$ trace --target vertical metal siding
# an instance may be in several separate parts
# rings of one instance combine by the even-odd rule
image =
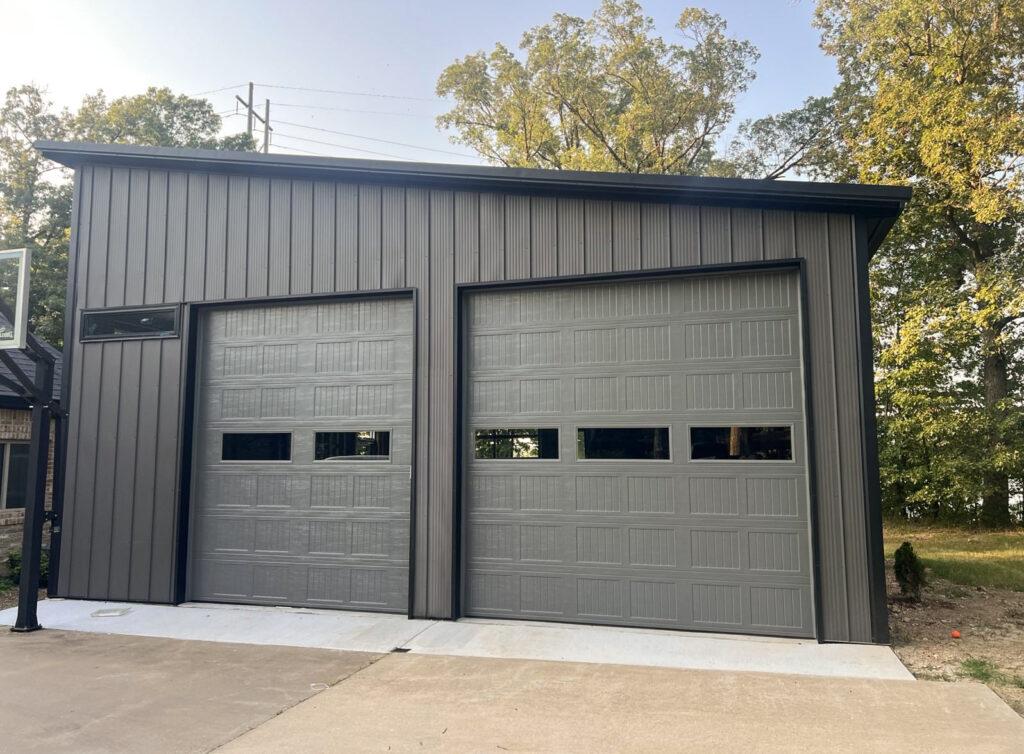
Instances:
[[[584,274],[585,266],[584,218],[584,208],[582,200],[574,199],[558,199],[558,232],[557,243],[558,265],[557,274],[564,276]]]
[[[700,264],[700,212],[698,207],[671,205],[670,210],[669,235],[670,241],[671,264],[675,267],[690,267]]]
[[[838,443],[838,400],[833,317],[827,219],[826,215],[798,213],[795,217],[796,255],[815,260],[807,269],[808,308],[811,346],[811,377],[816,450],[819,541],[822,582],[820,591],[822,604],[817,606],[823,617],[823,628],[828,638],[843,641],[850,640],[848,600],[844,571],[845,555],[845,536],[842,513],[842,479]]]
[[[430,234],[429,267],[430,309],[428,359],[429,389],[427,421],[420,426],[421,431],[429,427],[429,436],[421,434],[420,442],[430,445],[428,463],[431,468],[428,484],[427,511],[427,555],[430,560],[427,588],[428,609],[434,611],[439,605],[451,605],[451,568],[453,499],[452,448],[454,441],[453,418],[455,394],[454,383],[454,262],[453,193],[446,191],[430,191]],[[438,500],[446,501],[445,505],[432,504]]]
[[[763,249],[762,211],[749,209],[731,209],[731,227],[732,255],[733,261],[758,261],[764,258]]]
[[[312,277],[312,291],[316,293],[324,293],[333,291],[335,287],[335,233],[336,211],[335,184],[319,182],[314,185],[313,192]]]
[[[359,204],[358,195],[358,187],[354,185],[338,185],[336,196],[336,252],[335,259],[336,291],[354,291],[358,285],[359,242],[358,211]]]
[[[129,170],[116,168],[112,172],[108,230],[108,247],[106,257],[106,274],[103,283],[103,306],[120,306],[124,304],[129,212]]]
[[[555,277],[558,273],[558,211],[557,200],[547,197],[532,197],[531,202],[531,239],[530,243],[531,261],[530,265],[532,277]]]
[[[428,260],[430,245],[430,195],[425,189],[410,189],[406,196],[407,283],[418,290],[417,332],[416,385],[417,396],[415,421],[418,434],[416,446],[416,475],[414,481],[415,538],[414,545],[416,556],[413,609],[415,615],[429,614],[428,589],[431,561],[429,557],[429,518],[430,442],[423,441],[424,432],[429,425],[429,402],[431,385],[429,368],[430,340],[430,278]]]
[[[148,304],[164,302],[164,285],[168,238],[167,229],[168,203],[168,173],[161,171],[149,171],[148,198],[145,248],[140,252],[144,259],[145,270],[143,303]],[[245,266],[243,261],[241,268]]]
[[[646,203],[641,206],[640,225],[641,229],[641,267],[645,269],[656,269],[671,267],[671,229],[669,214],[671,209],[671,205]]]
[[[819,504],[824,639],[869,641],[868,582],[857,403],[838,399],[858,391],[851,220],[848,216],[463,192],[252,177],[84,167],[79,192],[79,246],[74,267],[80,308],[136,303],[191,302],[410,286],[418,290],[416,561],[413,611],[418,615],[447,617],[452,598],[454,394],[454,286],[456,282],[512,280],[804,256],[807,262]],[[177,515],[178,436],[185,370],[183,339],[136,343],[75,344],[70,389],[72,408],[61,590],[66,595],[173,601]]]
[[[838,447],[843,501],[866,501],[861,457],[863,445],[860,402],[851,398],[859,393],[861,373],[857,362],[859,331],[857,319],[857,283],[854,270],[853,219],[850,215],[826,215],[828,226],[828,249],[834,344],[836,395],[849,397],[837,401]],[[866,521],[862,507],[847,504],[841,506],[845,543],[864,542],[863,548],[845,546],[845,578],[848,603],[859,607],[848,612],[849,637],[871,636],[868,562],[866,556]]]
[[[228,201],[228,176],[218,175],[210,175],[208,191],[207,225],[205,259],[205,277],[204,298],[213,299],[225,299],[226,283],[228,213],[230,212]]]
[[[505,201],[506,241],[506,279],[528,279],[530,275],[531,252],[530,247],[531,236],[530,221],[530,198],[526,196],[508,196]]]
[[[613,268],[612,259],[612,215],[610,202],[595,200],[585,200],[584,207],[584,222],[585,256],[584,273],[590,274],[611,272]]]
[[[231,299],[244,298],[246,294],[246,259],[248,244],[249,206],[249,178],[238,176],[230,176],[228,185],[225,262],[225,297]]]
[[[290,259],[292,181],[280,179],[271,179],[270,186],[268,265],[268,295],[273,296],[286,296],[290,289],[291,266]]]
[[[478,275],[480,228],[479,195],[475,193],[456,192],[454,196],[454,234],[455,278],[458,283],[478,281]]]
[[[405,287],[406,274],[405,215],[405,191],[400,187],[383,187],[382,196],[382,287],[386,289]]]
[[[381,187],[372,185],[360,185],[358,191],[358,246],[359,250],[358,269],[358,289],[363,290],[375,290],[381,288],[381,272],[382,268],[381,249]]]
[[[718,207],[700,207],[700,263],[707,265],[721,264],[733,261],[732,257],[730,215],[730,209]]]
[[[613,270],[618,271],[636,270],[641,268],[641,259],[642,255],[640,229],[640,205],[634,202],[614,202],[612,206],[612,258]]]
[[[136,169],[130,172],[128,231],[126,247],[127,251],[124,296],[125,305],[138,305],[144,303],[147,256],[147,229],[149,194],[149,171]]]
[[[248,206],[249,216],[247,242],[248,247],[246,271],[246,296],[251,298],[266,297],[268,290],[269,218],[270,198],[270,181],[264,178],[250,178],[249,183],[249,193]]]
[[[206,234],[208,219],[208,211],[207,200],[209,176],[205,175],[190,174],[188,178],[188,187],[184,279],[184,292],[185,300],[200,300],[204,299],[206,270]]]
[[[313,291],[313,184],[308,181],[295,181],[292,185],[291,236],[291,264],[289,293],[294,294],[307,294]],[[207,299],[216,298],[207,295]]]
[[[482,194],[480,198],[480,281],[493,281],[505,279],[505,222],[504,197],[497,194]]]

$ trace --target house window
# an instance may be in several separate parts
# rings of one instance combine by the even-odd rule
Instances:
[[[290,432],[273,432],[231,433],[225,432],[222,437],[222,461],[291,461],[291,442],[292,436]]]
[[[148,307],[140,308],[87,311],[82,313],[81,341],[176,337],[178,333],[178,307]]]
[[[474,457],[478,459],[558,459],[558,430],[554,428],[489,428],[475,430],[474,447]]]
[[[390,455],[390,431],[357,430],[359,431],[315,432],[315,445],[314,460],[386,460]]]
[[[26,443],[0,443],[0,490],[0,507],[7,509],[24,509],[26,500],[26,491],[28,479],[28,458],[30,445]]]
[[[792,460],[792,428],[787,426],[763,427],[735,426],[723,426],[719,427],[690,427],[691,460]]]
[[[583,460],[599,459],[604,460],[670,460],[669,428],[665,427],[627,427],[625,428],[578,428],[577,433],[577,458]]]

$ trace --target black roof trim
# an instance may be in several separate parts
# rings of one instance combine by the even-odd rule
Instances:
[[[75,169],[84,164],[106,164],[184,170],[302,176],[328,179],[420,185],[468,190],[487,190],[520,193],[525,192],[597,198],[638,199],[812,211],[831,211],[879,217],[896,217],[912,195],[908,187],[664,175],[553,170],[299,156],[211,150],[41,141],[34,145],[45,157]]]

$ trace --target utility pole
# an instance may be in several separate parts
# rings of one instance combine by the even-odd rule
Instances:
[[[263,122],[264,124],[264,139],[263,150],[264,154],[269,154],[270,134],[271,129],[269,124],[270,120],[270,99],[265,99],[265,113]]]
[[[270,125],[270,100],[266,98],[265,103],[264,115],[262,117],[254,111],[254,85],[251,81],[248,86],[248,99],[243,99],[236,94],[236,100],[246,108],[247,118],[247,134],[251,139],[253,135],[254,119],[262,123],[264,127],[264,140],[262,152],[269,153],[270,134],[273,130]]]

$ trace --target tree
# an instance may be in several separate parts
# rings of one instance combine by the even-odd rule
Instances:
[[[686,43],[672,45],[654,34],[654,24],[635,0],[605,0],[589,20],[557,13],[549,23],[525,32],[521,42],[522,58],[500,44],[489,54],[477,51],[445,68],[436,84],[438,96],[454,98],[454,108],[438,118],[438,126],[454,130],[453,143],[463,144],[501,165],[646,173],[702,173],[711,162],[714,144],[733,116],[735,99],[754,77],[752,67],[759,55],[751,44],[726,37],[726,23],[720,16],[692,7],[681,12],[676,27]]]
[[[820,0],[815,14],[824,50],[837,59],[841,81],[836,93],[846,111],[842,137],[860,181],[912,184],[915,198],[876,259],[872,274],[879,370],[878,384],[883,473],[889,505],[914,510],[945,505],[971,515],[981,499],[980,522],[994,526],[1010,524],[1011,479],[1024,479],[1021,365],[1024,301],[1024,4],[995,0]]]
[[[38,86],[30,85],[9,89],[0,111],[0,248],[29,247],[32,251],[32,286],[30,298],[30,326],[35,333],[56,345],[62,344],[67,279],[67,257],[70,235],[71,187],[66,170],[42,157],[33,147],[34,141],[67,139],[108,143],[252,150],[256,147],[247,133],[218,138],[221,122],[208,101],[175,95],[168,89],[149,88],[145,94],[108,100],[101,91],[85,98],[79,112],[56,111]]]

